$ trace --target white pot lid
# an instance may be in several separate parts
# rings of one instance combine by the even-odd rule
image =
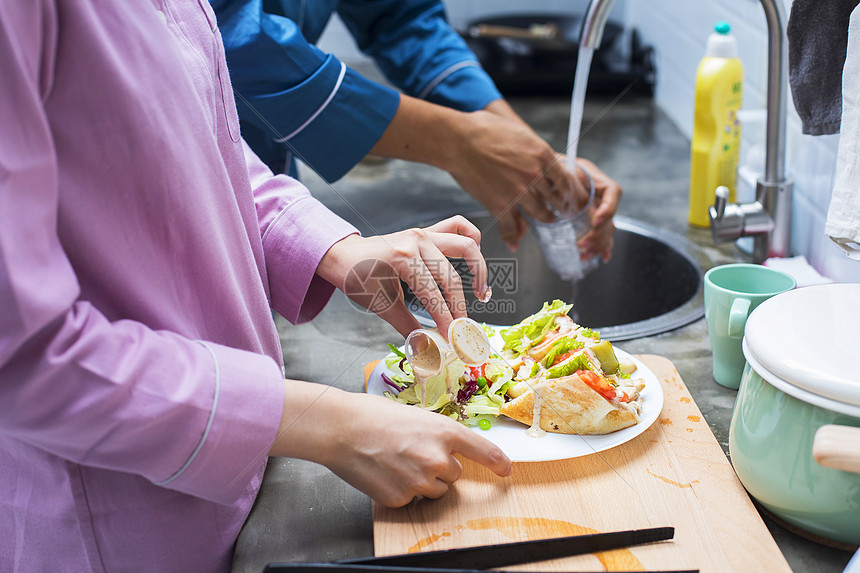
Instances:
[[[780,294],[765,301],[752,312],[745,327],[745,354],[781,380],[813,394],[851,405],[860,406],[860,284],[828,284],[800,288]]]

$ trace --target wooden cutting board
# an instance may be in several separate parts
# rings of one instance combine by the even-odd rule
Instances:
[[[479,465],[461,458],[464,472],[445,497],[438,500],[420,500],[398,510],[373,505],[375,554],[383,555],[591,533],[665,526],[675,526],[675,540],[631,548],[505,568],[511,570],[573,571],[641,571],[663,569],[698,569],[702,572],[770,571],[792,572],[672,363],[661,356],[643,355],[639,357],[662,382],[665,400],[661,415],[647,431],[621,446],[585,457],[549,462],[515,463],[513,476],[501,479]]]

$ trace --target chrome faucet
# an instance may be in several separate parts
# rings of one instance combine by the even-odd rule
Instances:
[[[708,210],[714,243],[723,243],[747,236],[754,237],[752,259],[759,264],[769,257],[787,257],[790,251],[791,213],[793,183],[785,174],[786,110],[786,80],[787,54],[785,32],[785,12],[782,0],[760,0],[765,13],[768,29],[767,109],[765,174],[757,180],[755,201],[745,204],[728,204],[728,188],[722,187],[715,190],[715,204]],[[608,17],[615,0],[591,0],[583,22],[579,46],[595,49],[599,46]]]

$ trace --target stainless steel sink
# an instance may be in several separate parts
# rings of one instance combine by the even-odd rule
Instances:
[[[578,282],[563,281],[548,267],[537,243],[530,232],[526,235],[517,253],[510,253],[501,240],[489,214],[484,211],[465,215],[482,230],[482,250],[490,271],[490,283],[494,291],[493,299],[485,304],[475,299],[470,290],[471,276],[463,260],[452,260],[466,285],[469,317],[494,325],[508,325],[518,322],[539,309],[543,302],[558,298],[574,304],[570,317],[580,324],[599,330],[602,338],[614,341],[625,340],[667,332],[698,320],[704,315],[703,290],[703,273],[714,264],[699,247],[684,237],[629,218],[616,216],[615,245],[611,262],[602,265]],[[423,325],[433,324],[429,315],[410,291],[406,289],[407,305]],[[406,227],[427,225],[436,221],[420,221]]]

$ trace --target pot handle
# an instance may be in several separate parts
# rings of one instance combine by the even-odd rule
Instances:
[[[860,427],[856,427],[828,424],[820,427],[815,433],[812,450],[813,458],[822,466],[834,469],[856,473],[860,473]]]

